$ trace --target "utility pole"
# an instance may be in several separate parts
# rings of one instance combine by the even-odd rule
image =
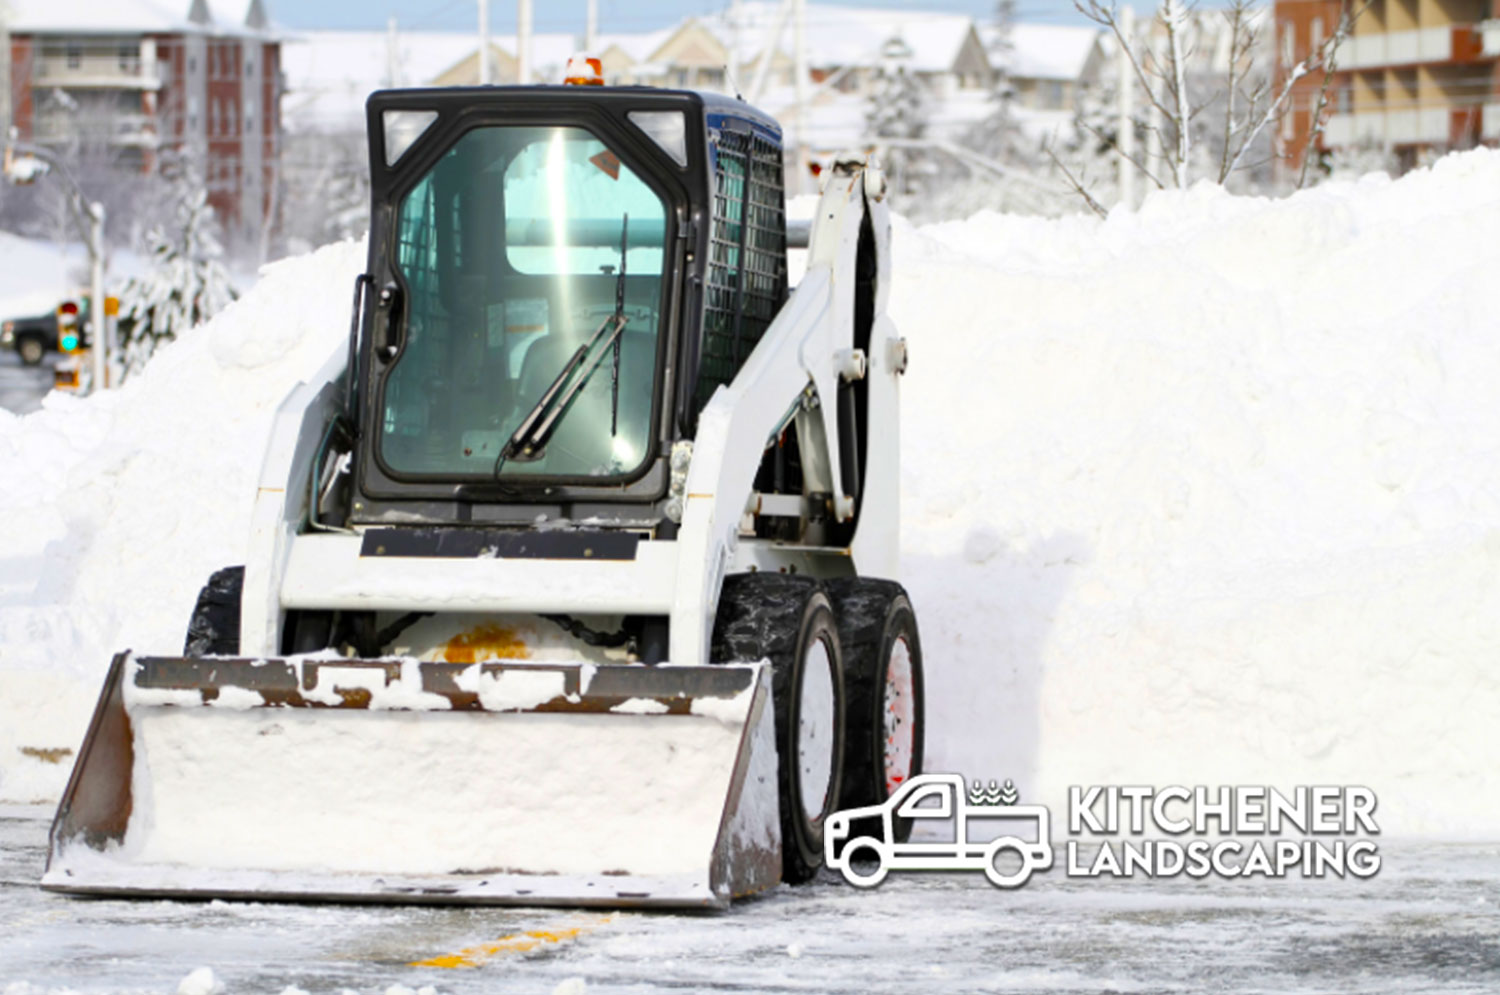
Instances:
[[[598,36],[598,7],[597,0],[587,0],[584,50],[591,54],[595,54]]]
[[[394,89],[400,85],[399,72],[398,28],[397,18],[393,15],[388,19],[387,32],[387,86]]]
[[[92,339],[90,347],[92,366],[93,390],[103,390],[109,386],[108,357],[114,348],[108,319],[105,293],[104,248],[103,235],[106,210],[101,202],[85,204],[90,219],[89,238],[89,252],[91,268],[91,292],[88,317]],[[80,190],[77,197],[83,202]]]
[[[1134,78],[1130,62],[1130,53],[1125,45],[1121,45],[1117,56],[1117,126],[1116,131],[1119,202],[1129,208],[1135,205],[1134,123],[1133,114]],[[1134,9],[1126,4],[1119,12],[1120,35],[1126,39],[1134,39]]]
[[[517,49],[518,83],[522,85],[529,85],[532,81],[532,0],[518,0],[517,11]]]
[[[808,175],[808,154],[806,125],[808,92],[808,60],[806,42],[806,0],[794,0],[794,88],[795,110],[793,118],[797,144],[794,160],[798,176],[792,185],[794,192],[801,193]]]
[[[737,96],[741,96],[738,80],[739,69],[740,27],[740,17],[741,13],[739,0],[731,0],[726,15],[728,19],[729,47],[726,69],[726,88]]]
[[[489,5],[488,0],[478,0],[479,38],[478,63],[478,85],[487,86],[493,82],[490,71],[490,48]]]
[[[760,53],[756,73],[747,97],[752,104],[758,102],[764,91],[786,22],[797,0],[781,0],[775,19],[771,23]]]

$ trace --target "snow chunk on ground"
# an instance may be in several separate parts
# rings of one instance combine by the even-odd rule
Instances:
[[[212,968],[204,966],[196,969],[191,972],[180,981],[177,988],[177,995],[221,995],[225,990],[225,986],[222,981],[217,978]]]

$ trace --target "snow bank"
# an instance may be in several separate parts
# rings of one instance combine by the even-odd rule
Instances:
[[[1500,638],[1500,365],[1491,286],[1500,258],[1500,154],[1476,150],[1401,179],[1327,185],[1282,201],[1236,198],[1209,187],[1151,197],[1139,212],[1049,220],[982,215],[961,223],[898,231],[893,314],[912,347],[904,400],[904,567],[925,635],[929,696],[929,767],[1016,781],[1025,800],[1059,804],[1069,783],[1363,783],[1377,792],[1387,833],[1500,837],[1500,783],[1491,715],[1500,713],[1500,671],[1489,663]],[[359,248],[349,244],[273,267],[257,289],[201,334],[166,351],[139,384],[92,402],[56,402],[29,419],[0,418],[0,511],[12,526],[0,544],[0,798],[25,800],[57,794],[68,767],[16,752],[74,746],[112,650],[176,651],[196,588],[213,568],[240,560],[261,436],[280,394],[342,341]]]
[[[110,657],[122,648],[178,653],[196,592],[213,569],[243,561],[254,485],[272,412],[292,385],[313,373],[346,339],[352,277],[363,269],[364,247],[352,242],[326,248],[309,257],[268,265],[255,289],[204,328],[163,350],[142,376],[116,391],[85,400],[53,393],[40,412],[21,418],[0,410],[0,519],[7,524],[0,542],[0,798],[21,802],[59,795]]]
[[[1500,341],[1494,321],[1494,275],[1500,267],[1500,154],[1478,150],[1393,182],[1378,175],[1276,201],[1232,197],[1210,187],[1151,197],[1139,212],[1050,221],[992,216],[898,234],[894,318],[912,342],[904,412],[904,568],[927,642],[930,767],[1015,780],[1026,799],[1061,805],[1068,784],[1365,784],[1377,792],[1385,832],[1500,837],[1500,741],[1492,730],[1500,701],[1500,427]]]

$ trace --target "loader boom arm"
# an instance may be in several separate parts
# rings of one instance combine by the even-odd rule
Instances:
[[[841,456],[835,397],[845,357],[853,349],[855,269],[862,226],[869,211],[878,257],[888,267],[889,219],[881,201],[866,194],[867,176],[883,187],[881,175],[860,163],[842,166],[829,178],[811,228],[808,267],[805,276],[731,383],[718,389],[700,415],[678,539],[678,586],[672,613],[671,658],[706,660],[722,579],[735,566],[740,524],[765,447],[792,409],[800,404],[812,419],[811,447],[803,450],[803,462],[824,469],[836,519],[844,521],[854,515],[854,499],[845,493],[838,471]],[[867,530],[866,555],[873,567],[889,570],[895,563],[897,536],[893,527]],[[890,479],[871,491],[890,506],[872,510],[881,526],[894,526],[897,477],[894,464],[879,467]],[[889,336],[895,332],[877,300],[875,332]],[[890,370],[883,387],[895,391],[894,373]],[[894,416],[894,403],[884,406]]]

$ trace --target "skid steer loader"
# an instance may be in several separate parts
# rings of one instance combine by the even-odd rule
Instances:
[[[894,577],[898,558],[898,384],[907,352],[885,312],[890,278],[889,224],[880,172],[852,157],[824,173],[802,281],[789,296],[781,129],[741,101],[699,92],[567,86],[379,91],[367,103],[372,202],[368,270],[357,279],[349,342],[278,408],[261,471],[247,563],[216,572],[199,597],[181,658],[116,656],[52,829],[44,887],[64,892],[452,903],[709,906],[817,874],[825,816],[841,806],[878,804],[922,765],[922,656],[913,608]]]

